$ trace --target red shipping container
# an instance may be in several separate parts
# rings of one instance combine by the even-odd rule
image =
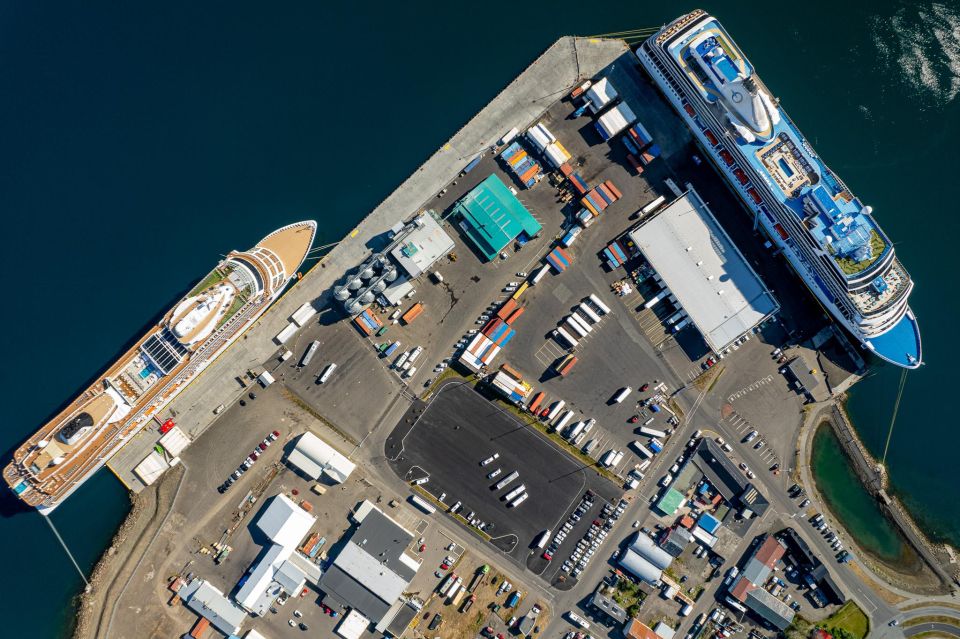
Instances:
[[[622,198],[622,194],[609,179],[604,184],[609,191],[618,199]]]
[[[524,307],[518,307],[506,320],[506,324],[510,325],[518,319],[525,311]]]

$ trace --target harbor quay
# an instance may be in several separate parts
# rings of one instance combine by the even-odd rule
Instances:
[[[828,623],[851,603],[875,625],[887,626],[899,613],[882,591],[870,587],[854,541],[830,531],[818,495],[804,491],[800,440],[808,411],[827,407],[865,371],[857,350],[756,226],[625,41],[566,37],[554,43],[286,292],[258,321],[107,463],[110,470],[134,493],[166,492],[169,510],[139,524],[151,534],[115,542],[130,553],[106,558],[101,581],[86,598],[77,637],[124,637],[150,626],[156,634],[381,637],[562,637],[590,629],[591,636],[727,636],[774,637],[794,620]],[[168,418],[190,441],[177,459],[184,469],[146,478],[140,464],[158,448]]]

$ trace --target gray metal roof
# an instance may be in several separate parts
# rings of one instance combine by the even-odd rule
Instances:
[[[692,189],[628,234],[682,306],[707,343],[715,352],[719,352],[779,309],[778,303],[720,225],[697,193]]]
[[[401,558],[413,538],[411,534],[377,509],[373,509],[365,516],[361,525],[354,530],[348,542],[336,557],[333,563],[321,579],[319,588],[345,606],[357,609],[373,622],[378,622],[402,593],[417,572]]]
[[[630,549],[644,557],[648,561],[661,570],[666,569],[671,563],[674,558],[661,548],[655,545],[648,535],[638,531],[634,541],[630,544]]]
[[[638,553],[634,552],[631,548],[627,548],[619,560],[620,566],[642,580],[648,583],[653,584],[660,580],[663,572]]]
[[[186,604],[191,610],[208,619],[215,628],[227,635],[236,634],[247,617],[247,612],[231,601],[219,590],[203,579],[198,579],[184,587],[179,594],[185,598]]]
[[[604,614],[614,619],[620,624],[625,623],[628,618],[627,612],[612,599],[603,595],[599,591],[595,591],[589,603]]]
[[[811,372],[811,368],[802,357],[798,356],[792,360],[787,364],[787,368],[793,376],[801,385],[808,392],[813,390],[819,386],[819,379]]]
[[[788,605],[760,587],[747,592],[745,604],[752,610],[781,630],[785,629],[791,624],[795,613]]]

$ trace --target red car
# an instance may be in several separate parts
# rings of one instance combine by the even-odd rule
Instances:
[[[637,423],[639,419],[639,415],[633,415],[629,420],[630,423]]]
[[[450,567],[450,565],[444,562],[440,565],[440,569],[444,571],[448,570]]]
[[[543,418],[544,418],[549,414],[550,410],[549,408],[544,408],[540,413],[540,417]]]
[[[419,552],[421,553],[425,551],[426,547],[426,544],[421,544],[419,548]]]
[[[650,389],[648,388],[650,387],[649,383],[645,383],[639,388],[640,392],[645,392]]]
[[[159,434],[164,434],[168,432],[175,426],[175,422],[171,419],[167,419],[161,426],[159,430]]]
[[[549,560],[547,561],[552,560],[553,556],[553,554],[552,553],[548,551],[544,551],[542,555],[543,558]]]

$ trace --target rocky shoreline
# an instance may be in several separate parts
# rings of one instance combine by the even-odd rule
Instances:
[[[861,547],[873,570],[891,584],[918,594],[930,595],[945,594],[955,591],[960,581],[960,566],[954,562],[955,549],[946,544],[935,544],[920,529],[912,516],[898,499],[889,494],[889,478],[885,467],[872,457],[860,438],[844,408],[845,397],[841,396],[826,416],[819,417],[809,435],[812,439],[814,432],[825,423],[832,428],[855,472],[868,492],[876,498],[883,513],[925,565],[926,570],[906,573],[902,569],[874,556]]]
[[[181,466],[165,474],[159,483],[137,494],[131,493],[131,509],[112,540],[110,545],[95,565],[90,578],[90,589],[78,596],[76,622],[71,632],[72,639],[96,639],[107,635],[106,629],[109,625],[115,603],[125,588],[128,579],[149,547],[171,508],[186,470]]]

